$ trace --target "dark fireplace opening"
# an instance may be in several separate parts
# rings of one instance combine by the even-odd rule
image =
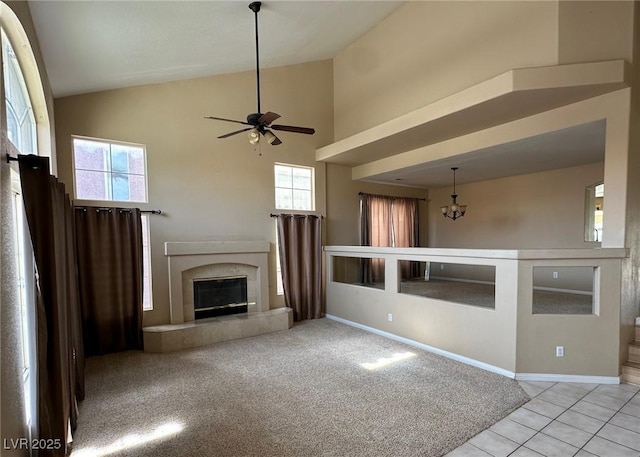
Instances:
[[[248,308],[247,297],[247,276],[234,276],[232,277],[223,277],[200,279],[193,279],[194,291],[194,303],[195,319],[201,319],[211,317],[241,313],[246,313]]]

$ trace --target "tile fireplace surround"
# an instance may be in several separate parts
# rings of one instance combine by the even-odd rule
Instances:
[[[202,242],[165,242],[165,255],[168,259],[170,307],[170,324],[147,327],[143,328],[144,338],[144,347],[146,352],[169,352],[229,340],[253,336],[286,329],[292,327],[293,315],[290,309],[280,308],[271,310],[269,306],[268,257],[270,246],[268,241],[206,241]],[[193,287],[193,279],[221,277],[247,275],[248,313],[194,320]]]

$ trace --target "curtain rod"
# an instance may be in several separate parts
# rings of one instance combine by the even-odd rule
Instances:
[[[367,195],[376,197],[395,198],[414,199],[412,200],[426,201],[426,198],[411,197],[391,196],[387,195],[371,194],[363,192],[359,192],[358,195]]]
[[[130,211],[134,208],[123,208],[103,207],[90,207],[93,208],[97,211],[110,211],[114,209],[117,209],[121,211]],[[158,215],[162,214],[162,210],[140,210],[141,213],[157,214]],[[88,207],[84,206],[74,206],[74,209],[79,210],[86,211]]]
[[[324,218],[324,216],[320,214],[279,214],[271,213],[270,216],[271,217],[273,218],[278,217],[281,215],[288,216],[311,216],[315,217]]]
[[[50,160],[45,156],[40,156],[33,154],[20,154],[15,157],[8,154],[6,156],[6,161],[9,165],[13,161],[17,162],[26,161],[31,168],[35,169],[39,169],[42,163],[36,162],[42,159]]]

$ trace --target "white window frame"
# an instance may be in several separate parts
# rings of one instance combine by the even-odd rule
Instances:
[[[149,213],[141,213],[142,225],[143,251],[143,311],[149,311],[153,310],[152,278],[151,257],[150,232],[150,220]]]
[[[148,203],[148,181],[147,158],[147,152],[145,144],[127,142],[86,136],[72,135],[72,149],[73,183],[74,194],[75,198],[79,200],[120,202],[131,203]],[[144,181],[145,197],[143,201],[137,200],[117,200],[112,198],[100,199],[86,199],[78,196],[77,179],[76,173],[79,169],[76,166],[76,152],[74,143],[76,139],[108,144],[110,148],[114,145],[119,145],[140,148],[143,152],[143,175]],[[111,176],[113,172],[110,169],[103,171]],[[119,173],[134,176],[140,176],[140,175],[132,173]],[[110,178],[107,184],[108,188],[112,187]],[[112,189],[107,189],[107,194],[112,194]],[[89,171],[97,171],[95,170],[86,170]]]
[[[276,162],[274,164],[274,196],[275,208],[278,210],[282,210],[304,212],[311,212],[315,211],[315,168],[307,166]],[[299,189],[294,187],[293,181],[291,187],[276,186],[276,167],[284,167],[289,168],[292,170],[299,169],[311,171],[310,195],[311,207],[310,209],[299,209],[279,207],[276,195],[276,191],[278,188],[283,189],[292,190],[292,195],[294,190],[302,190],[307,191],[307,189]],[[293,205],[293,196],[292,198],[292,207]]]

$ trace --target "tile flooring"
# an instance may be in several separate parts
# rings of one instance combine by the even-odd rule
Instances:
[[[640,457],[640,387],[628,384],[612,385],[542,382],[519,382],[530,397],[530,401],[493,426],[477,435],[458,448],[446,455],[446,457],[562,457],[569,456],[584,457]]]

